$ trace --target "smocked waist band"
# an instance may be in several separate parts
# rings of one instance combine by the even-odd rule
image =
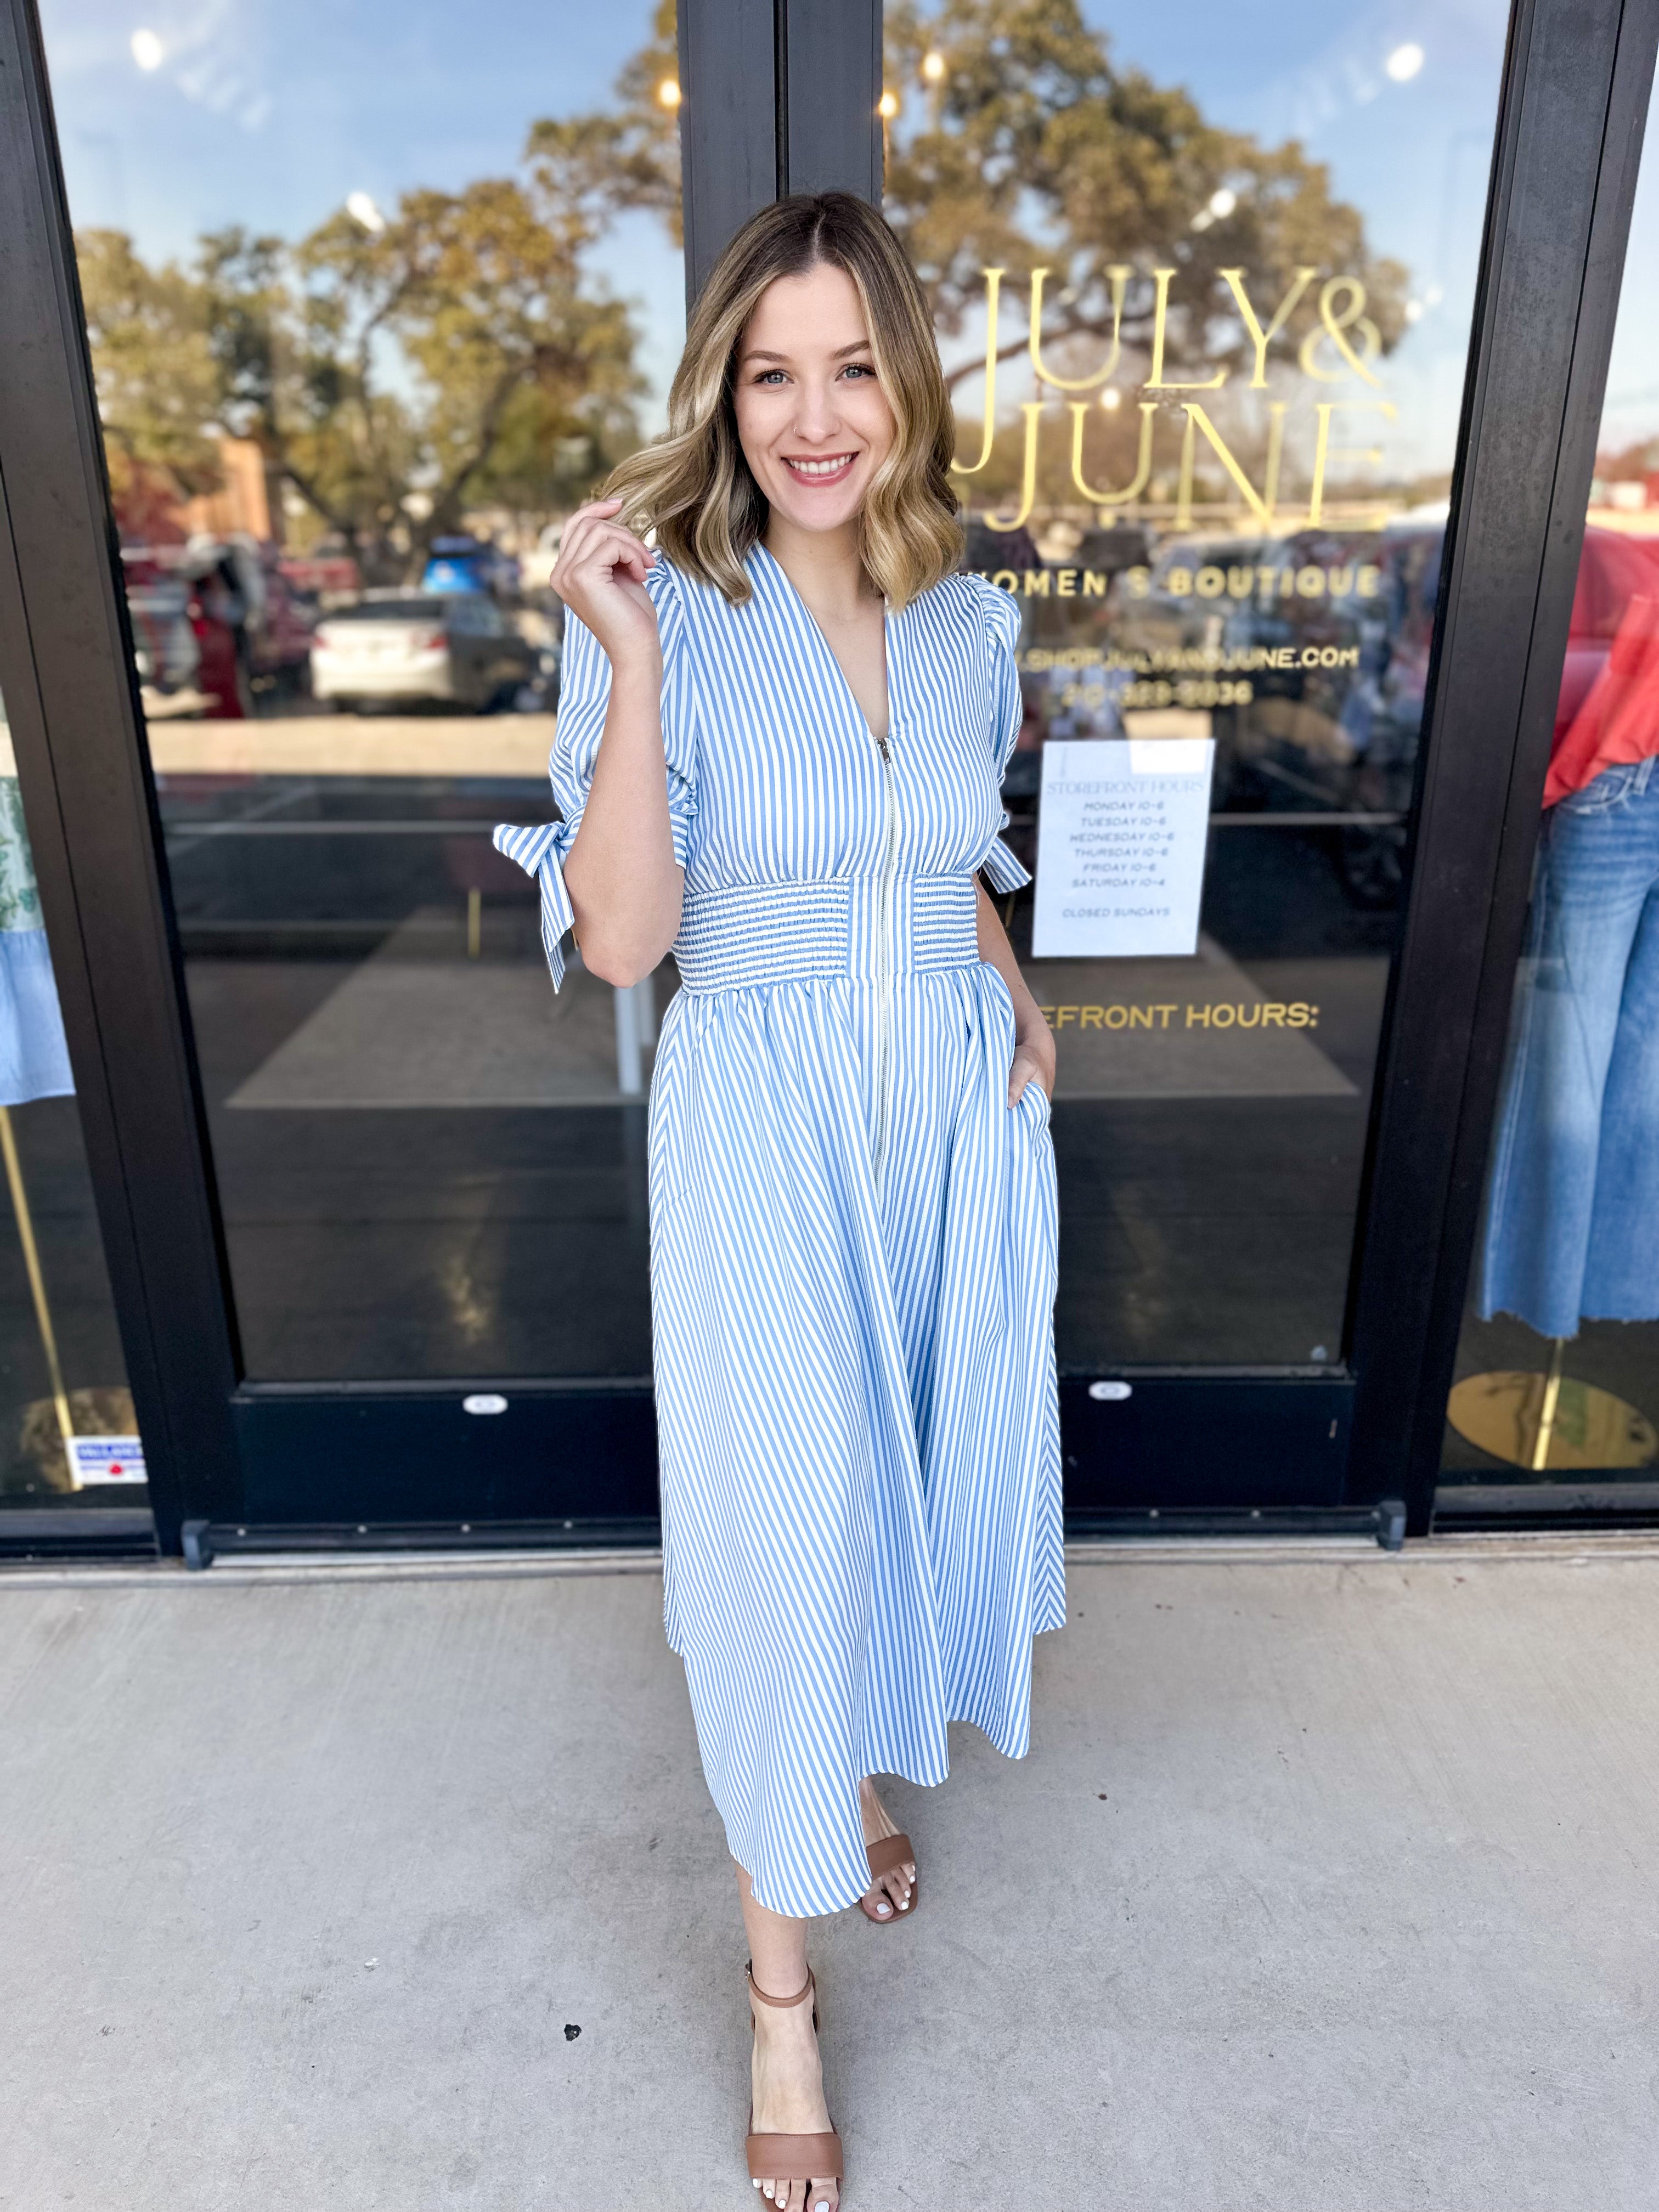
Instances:
[[[686,892],[674,952],[686,990],[704,993],[816,979],[876,980],[881,976],[965,967],[978,961],[975,884],[971,876],[866,877],[816,883],[788,882]]]

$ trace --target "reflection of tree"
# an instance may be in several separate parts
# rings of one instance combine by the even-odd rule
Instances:
[[[561,206],[580,209],[596,228],[622,210],[647,210],[661,216],[675,245],[682,244],[680,148],[676,119],[678,101],[676,0],[656,0],[650,42],[630,58],[617,79],[615,108],[580,118],[540,121],[532,125],[526,153],[538,189]]]
[[[1642,440],[1613,453],[1596,455],[1595,477],[1606,482],[1644,482],[1659,472],[1659,437]]]
[[[201,287],[171,264],[153,271],[138,258],[129,238],[116,231],[94,230],[82,234],[77,242],[80,276],[113,484],[118,496],[130,505],[140,504],[157,480],[169,478],[186,495],[210,489],[218,479],[217,453],[205,428],[216,412],[218,383],[209,317]]]
[[[228,430],[255,440],[276,472],[296,489],[325,524],[380,568],[386,559],[388,538],[419,462],[419,440],[408,408],[399,398],[375,388],[374,323],[368,316],[349,328],[336,296],[300,284],[296,258],[279,239],[230,228],[202,239],[198,264],[220,379],[217,414]]]
[[[317,473],[331,483],[360,471],[371,495],[395,442],[396,418],[378,419],[370,401],[379,362],[390,340],[415,373],[419,410],[416,440],[427,538],[455,526],[462,505],[530,489],[544,505],[573,474],[583,481],[635,440],[631,404],[641,387],[632,366],[634,331],[620,303],[584,297],[579,254],[592,237],[585,223],[556,205],[539,207],[517,181],[487,179],[453,195],[423,189],[406,195],[380,231],[369,231],[352,215],[338,213],[302,244],[295,258],[310,328],[323,337],[349,407],[332,410],[311,434]]]
[[[1064,363],[1069,340],[1082,361],[1101,358],[1115,336],[1114,268],[1127,266],[1121,329],[1125,344],[1150,343],[1155,302],[1154,267],[1170,268],[1169,361],[1251,368],[1255,350],[1223,270],[1240,268],[1263,327],[1303,267],[1359,277],[1382,349],[1391,346],[1402,331],[1406,271],[1367,252],[1360,213],[1330,196],[1327,171],[1291,142],[1275,149],[1207,123],[1188,94],[1114,64],[1105,35],[1085,24],[1076,0],[948,0],[933,10],[899,0],[886,9],[887,79],[900,104],[890,131],[885,205],[928,289],[941,332],[955,335],[984,297],[983,268],[1003,267],[1012,285],[1038,265],[1050,270],[1043,319],[1048,358]],[[1318,286],[1310,286],[1287,318],[1276,346],[1288,356],[1318,321]],[[975,374],[977,355],[954,368],[954,382]],[[1025,350],[1024,331],[1001,348],[1008,356]]]
[[[623,73],[617,112],[532,126],[523,178],[484,179],[457,192],[411,190],[391,212],[340,210],[297,246],[234,228],[203,238],[193,267],[149,269],[122,234],[88,233],[78,242],[88,327],[118,507],[131,518],[162,477],[184,495],[213,488],[218,476],[214,428],[257,441],[271,470],[380,574],[396,570],[399,542],[420,544],[458,524],[464,507],[497,501],[542,512],[569,505],[637,441],[635,333],[625,307],[586,283],[582,259],[617,205],[646,204],[678,223],[678,152],[673,113],[656,89],[673,71],[672,0],[658,40]]]

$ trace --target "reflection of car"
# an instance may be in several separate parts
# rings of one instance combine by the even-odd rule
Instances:
[[[1277,629],[1261,629],[1257,642],[1293,648],[1291,668],[1263,674],[1247,723],[1241,726],[1234,804],[1279,808],[1331,809],[1361,815],[1403,815],[1408,811],[1437,574],[1440,526],[1392,525],[1382,533],[1303,531],[1281,542],[1280,557],[1299,579],[1304,570],[1323,573],[1327,589],[1309,598],[1276,596]],[[1401,822],[1345,823],[1337,831],[1334,854],[1344,887],[1356,905],[1391,907],[1400,893],[1406,836]],[[1303,665],[1313,654],[1334,665]]]
[[[193,693],[200,665],[200,651],[188,611],[189,592],[184,583],[138,571],[129,562],[126,599],[133,635],[137,674],[143,690],[159,700]]]
[[[447,701],[479,711],[509,703],[520,687],[537,680],[541,658],[492,600],[475,593],[449,595],[371,591],[356,605],[330,613],[314,633],[312,663],[313,693],[345,708],[372,701]]]
[[[1304,529],[1278,538],[1166,539],[1147,567],[1117,577],[1110,600],[1113,642],[1151,678],[1123,694],[1126,707],[1161,701],[1209,709],[1217,747],[1214,803],[1227,811],[1307,812],[1312,827],[1322,812],[1402,812],[1408,802],[1415,720],[1402,771],[1381,687],[1389,667],[1392,603],[1410,599],[1385,540],[1374,533]],[[1342,824],[1336,853],[1345,887],[1359,904],[1389,904],[1398,892],[1403,834],[1393,823]]]
[[[1149,569],[1121,572],[1113,585],[1110,599],[1114,643],[1128,653],[1154,656],[1219,642],[1223,625],[1237,613],[1238,601],[1229,595],[1200,599],[1193,584],[1200,571],[1216,572],[1224,580],[1229,572],[1253,576],[1259,564],[1272,558],[1275,550],[1270,542],[1231,538],[1212,541],[1181,538],[1166,540],[1158,549]]]
[[[550,591],[552,573],[556,562],[565,524],[562,520],[546,525],[538,534],[534,549],[521,562],[521,586],[526,591]]]
[[[517,592],[520,579],[519,562],[488,542],[471,536],[449,536],[433,539],[421,582],[424,591],[445,593],[477,592],[507,596]]]
[[[270,554],[261,554],[249,621],[250,662],[252,687],[257,693],[277,689],[301,694],[308,688],[313,630],[316,617],[315,598],[300,589]]]
[[[284,550],[277,556],[276,566],[285,580],[305,599],[344,599],[355,596],[361,590],[362,580],[356,559],[344,550],[315,551],[304,555]]]

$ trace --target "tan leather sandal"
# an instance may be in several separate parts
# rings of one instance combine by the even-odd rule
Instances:
[[[915,1863],[917,1856],[908,1836],[901,1832],[866,1846],[872,1886],[883,1875],[906,1863]],[[860,1910],[872,1923],[885,1926],[912,1917],[919,1898],[919,1878],[913,1880],[908,1904],[902,1911],[897,1906],[885,1918],[872,1909],[867,1896],[858,1899]]]
[[[834,2131],[799,2135],[752,2132],[752,2103],[745,2148],[750,2180],[799,2180],[810,2190],[811,2182],[833,2177],[839,2184],[844,2178],[843,2152],[839,2135]],[[809,1969],[807,1983],[793,1997],[775,1997],[761,1990],[754,1980],[751,1964],[744,1968],[752,1996],[762,2003],[778,2008],[792,2008],[811,1998],[814,2033],[818,2026],[815,1979]]]

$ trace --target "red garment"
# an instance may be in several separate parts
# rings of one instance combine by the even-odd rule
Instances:
[[[1589,574],[1602,549],[1587,542],[1575,605],[1552,760],[1543,799],[1546,809],[1584,787],[1607,766],[1632,763],[1659,752],[1659,563],[1645,545],[1635,562],[1625,558],[1617,582],[1642,585],[1615,608],[1593,608],[1594,586],[1614,582],[1613,576]],[[1585,660],[1599,657],[1600,664],[1584,691]],[[1611,640],[1600,659],[1597,642],[1611,631]],[[1572,710],[1573,692],[1580,692],[1580,703]]]

